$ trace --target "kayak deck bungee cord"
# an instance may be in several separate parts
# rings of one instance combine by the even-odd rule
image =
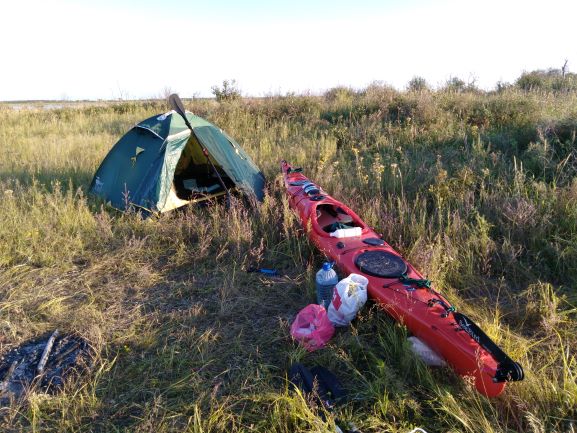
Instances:
[[[460,376],[473,376],[477,391],[489,397],[497,396],[504,390],[506,382],[523,380],[524,375],[522,367],[501,350],[483,331],[466,316],[458,311],[439,293],[433,289],[430,281],[424,278],[411,264],[407,262],[352,210],[326,193],[286,161],[282,161],[281,166],[290,206],[298,215],[311,241],[328,257],[332,259],[344,274],[356,273],[363,275],[369,280],[368,289],[369,297],[378,303],[389,315],[406,326],[411,333],[425,343],[448,363]]]

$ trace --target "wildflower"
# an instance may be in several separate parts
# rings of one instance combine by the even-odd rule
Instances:
[[[375,162],[373,165],[373,171],[378,174],[380,175],[381,174],[384,172],[385,167],[382,163],[378,162]]]

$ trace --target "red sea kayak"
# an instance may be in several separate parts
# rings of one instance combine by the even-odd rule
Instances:
[[[358,273],[369,279],[368,295],[396,320],[406,325],[411,333],[424,342],[447,362],[460,376],[474,376],[476,389],[488,397],[498,396],[504,389],[506,382],[523,380],[523,368],[506,355],[482,330],[463,314],[457,312],[446,299],[432,288],[430,283],[348,207],[333,198],[286,162],[282,161],[281,166],[291,208],[299,215],[302,224],[312,242],[328,257],[334,260],[343,274]]]

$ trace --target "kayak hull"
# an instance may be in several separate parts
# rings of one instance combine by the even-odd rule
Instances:
[[[333,260],[344,275],[355,273],[363,275],[369,280],[368,295],[396,320],[406,326],[411,333],[424,342],[439,355],[460,375],[474,378],[474,384],[479,392],[489,397],[495,397],[502,393],[505,387],[505,381],[497,381],[499,364],[495,357],[473,338],[456,318],[454,310],[443,296],[433,290],[424,278],[411,264],[406,261],[353,211],[345,205],[327,194],[319,186],[309,186],[312,182],[283,160],[281,167],[290,206],[298,215],[309,238],[322,253]],[[340,238],[331,237],[330,232],[340,220],[345,220],[347,226],[360,227],[360,235]],[[401,260],[406,264],[402,276],[398,267]],[[383,261],[387,262],[385,268],[381,269]]]

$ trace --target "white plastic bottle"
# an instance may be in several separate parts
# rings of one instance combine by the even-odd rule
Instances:
[[[326,310],[331,303],[334,286],[339,282],[338,275],[332,267],[332,263],[325,262],[320,270],[316,274],[315,282],[317,295],[317,303],[324,306]]]
[[[353,227],[351,228],[338,229],[330,233],[331,238],[332,237],[340,238],[353,237],[359,236],[363,233],[361,227]]]

